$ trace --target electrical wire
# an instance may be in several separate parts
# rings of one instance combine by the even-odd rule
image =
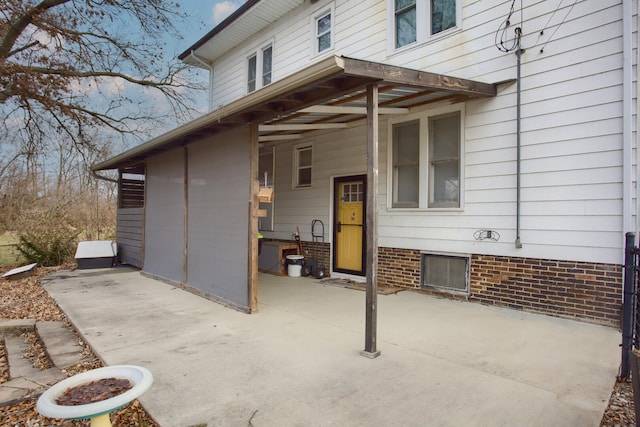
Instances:
[[[520,43],[522,34],[522,30],[521,26],[514,29],[515,37],[511,40],[507,33],[511,24],[511,18],[513,14],[516,0],[512,0],[512,1],[509,13],[505,20],[501,23],[495,35],[495,44],[498,49],[503,52],[509,52],[517,50],[520,48]],[[520,25],[522,25],[522,17],[521,15]],[[522,6],[520,9],[522,16]]]
[[[564,23],[576,4],[577,4],[578,0],[574,0],[574,3],[570,6],[568,11],[559,24],[556,25],[555,28],[550,36],[540,49],[540,53],[543,53],[546,46],[553,37],[557,31]],[[545,29],[547,29],[553,18],[558,11],[559,11],[564,0],[560,0],[558,5],[550,17],[548,21],[541,31],[539,32],[538,39],[536,45],[540,39],[544,34]]]

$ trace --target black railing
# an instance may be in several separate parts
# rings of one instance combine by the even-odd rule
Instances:
[[[634,233],[626,233],[625,250],[624,281],[622,331],[622,346],[621,362],[619,374],[619,379],[628,379],[630,371],[630,362],[631,352],[640,348],[640,316],[639,279],[639,264],[640,250],[636,245]]]

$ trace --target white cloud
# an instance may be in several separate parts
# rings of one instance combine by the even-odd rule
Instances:
[[[212,13],[213,23],[216,25],[221,22],[238,8],[238,5],[232,1],[226,0],[217,3],[213,6]]]

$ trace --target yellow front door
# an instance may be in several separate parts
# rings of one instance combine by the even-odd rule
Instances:
[[[363,255],[365,181],[361,179],[336,180],[336,198],[335,241],[334,270],[357,274],[364,274]]]

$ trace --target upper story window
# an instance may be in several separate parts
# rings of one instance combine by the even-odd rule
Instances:
[[[417,40],[416,3],[416,0],[395,0],[395,47],[401,47]]]
[[[258,89],[271,83],[272,79],[272,69],[273,47],[271,44],[263,47],[256,52],[252,53],[247,59],[247,92],[250,93]]]
[[[334,30],[334,17],[333,4],[328,8],[323,9],[312,16],[312,24],[314,37],[313,38],[313,54],[319,54],[330,50],[333,48]]]
[[[262,59],[263,57],[262,66],[262,86],[265,86],[271,83],[272,79],[272,56],[273,50],[272,46],[268,46],[262,50]]]
[[[451,28],[459,27],[460,11],[460,4],[461,0],[393,0],[393,8],[394,48],[400,48],[415,42],[419,42],[426,41],[429,37],[440,33]]]
[[[433,35],[454,27],[456,26],[457,22],[457,9],[456,0],[430,0],[431,10],[430,8],[431,24],[431,30],[430,34]]]
[[[396,208],[461,208],[462,158],[462,137],[461,110],[447,113],[422,117],[416,120],[393,124],[391,130],[390,175],[391,183],[391,207]]]
[[[311,187],[312,171],[312,146],[308,145],[303,145],[294,147],[294,173],[295,171],[293,187],[298,188]]]

